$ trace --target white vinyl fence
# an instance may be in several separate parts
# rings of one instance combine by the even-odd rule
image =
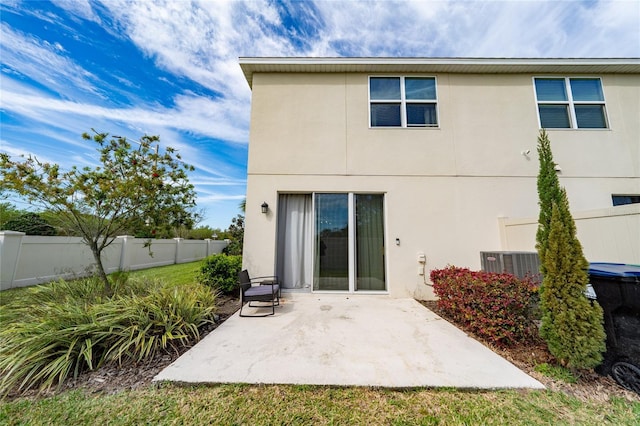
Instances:
[[[640,204],[631,204],[604,209],[572,213],[576,225],[578,238],[583,248],[586,259],[590,262],[606,262],[636,264],[640,264]],[[537,218],[518,219],[514,218],[499,218],[499,225],[501,234],[502,250],[517,251],[535,251],[536,230],[538,225]]]
[[[72,278],[88,275],[93,269],[94,260],[91,251],[87,245],[83,244],[81,237],[27,236],[22,232],[8,231],[0,231],[0,290],[38,284],[64,278]],[[148,239],[120,236],[102,252],[102,261],[106,272],[134,270],[166,265],[196,261],[221,252],[228,242],[217,240],[187,240],[180,238],[151,240],[151,247],[143,247]]]

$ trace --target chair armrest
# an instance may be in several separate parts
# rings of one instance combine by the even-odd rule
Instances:
[[[277,276],[273,275],[274,276],[268,276],[252,277],[252,281],[255,280],[255,281],[264,282],[268,282],[268,283],[272,282],[279,283],[279,280]]]
[[[273,280],[263,280],[251,279],[250,281],[246,282],[238,282],[236,285],[239,287],[243,285],[247,285],[248,284],[252,286],[257,285],[279,285],[280,283],[279,281]]]
[[[262,276],[260,277],[256,277],[252,278],[252,281],[255,280],[261,285],[277,285],[281,284],[277,276]]]

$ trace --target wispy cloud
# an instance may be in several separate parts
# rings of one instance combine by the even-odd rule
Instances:
[[[39,162],[46,163],[54,164],[57,162],[32,151],[22,147],[18,147],[14,146],[9,142],[5,140],[0,140],[0,146],[2,147],[2,151],[6,153],[15,158],[22,157],[26,158],[33,157],[37,158]]]
[[[196,166],[192,179],[200,196],[199,203],[211,210],[211,223],[221,226],[237,213],[237,204],[244,196],[251,93],[237,62],[239,56],[332,56],[547,57],[640,57],[640,0],[434,1],[415,0],[397,1],[342,1],[254,0],[250,1],[88,0],[40,2],[4,0],[0,5],[3,15],[0,31],[2,42],[2,150],[12,153],[33,153],[64,165],[97,162],[94,147],[81,140],[79,134],[91,128],[135,138],[142,134],[161,134],[161,144],[178,148],[185,161]]]
[[[0,27],[0,37],[2,41],[2,60],[3,68],[30,80],[61,96],[69,96],[80,95],[82,91],[88,94],[98,95],[98,91],[95,86],[96,79],[93,74],[61,55],[65,48],[59,43],[39,39],[34,36],[21,33],[12,29],[3,22]]]
[[[342,2],[340,8],[333,2],[315,2],[325,26],[311,51],[313,55],[393,56],[530,57],[617,57],[640,56],[640,4],[637,0],[607,1],[458,1],[419,1]]]
[[[179,96],[176,100],[176,108],[169,110],[165,109],[153,110],[138,107],[128,108],[112,108],[96,105],[27,94],[5,90],[3,94],[3,106],[15,112],[52,125],[60,123],[57,119],[56,114],[90,117],[116,121],[137,126],[160,128],[169,127],[189,131],[223,140],[234,142],[246,142],[248,138],[248,125],[247,120],[233,120],[234,114],[242,116],[239,105],[235,103],[216,102],[209,99]]]

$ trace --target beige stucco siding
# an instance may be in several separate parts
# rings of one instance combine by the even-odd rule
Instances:
[[[480,250],[503,250],[498,221],[500,217],[536,217],[538,213],[536,183],[538,168],[536,141],[539,130],[532,74],[431,74],[437,78],[439,128],[369,128],[368,74],[350,73],[255,73],[253,77],[253,91],[249,159],[244,264],[255,275],[271,275],[275,267],[278,193],[349,192],[376,192],[385,194],[386,261],[389,293],[393,296],[429,297],[431,293],[418,271],[417,252],[424,252],[427,257],[427,272],[451,264],[480,269]],[[572,210],[579,211],[611,207],[611,194],[640,194],[640,75],[603,75],[602,79],[610,130],[549,130],[555,161],[561,166],[560,181],[567,190]],[[271,208],[267,215],[261,214],[259,207],[265,200]]]
[[[522,150],[530,149],[535,154],[538,123],[532,75],[495,75],[449,74],[437,75],[439,128],[369,128],[368,74],[258,74],[254,75],[249,173],[372,175],[534,176],[537,172],[536,161],[523,162]],[[603,76],[603,82],[611,128],[606,130],[550,130],[556,161],[562,165],[564,176],[637,176],[640,170],[640,155],[637,138],[640,131],[640,93],[638,76]]]
[[[345,88],[344,75],[315,74],[311,75],[283,74],[256,74],[254,78],[254,84],[252,98],[252,113],[250,137],[249,173],[334,174],[345,174],[346,143],[345,96]]]
[[[245,242],[245,265],[256,274],[266,275],[274,270],[277,223],[277,193],[350,192],[379,192],[385,194],[388,283],[390,294],[397,297],[416,296],[430,296],[430,288],[423,283],[423,277],[417,274],[416,252],[424,252],[427,257],[427,271],[451,264],[480,269],[480,251],[501,250],[498,217],[529,217],[537,214],[536,177],[509,178],[491,177],[412,177],[376,176],[366,177],[314,176],[250,175],[248,185]],[[591,181],[568,181],[569,194],[591,193]],[[608,194],[620,187],[617,179],[601,179],[598,190]],[[266,215],[261,214],[259,207],[264,200],[270,205],[270,212]],[[581,205],[580,200],[570,195],[572,205]],[[395,246],[395,238],[400,238],[401,245]],[[625,188],[633,189],[632,183]]]

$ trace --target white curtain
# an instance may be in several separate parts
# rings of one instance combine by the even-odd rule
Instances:
[[[301,289],[310,288],[312,277],[312,243],[313,239],[312,206],[312,199],[311,194],[280,194],[278,209],[278,222],[277,273],[282,283],[283,288]]]
[[[384,240],[384,199],[382,194],[356,194],[356,268],[357,272],[356,290],[378,290],[382,291],[386,289],[384,258],[385,249]]]

